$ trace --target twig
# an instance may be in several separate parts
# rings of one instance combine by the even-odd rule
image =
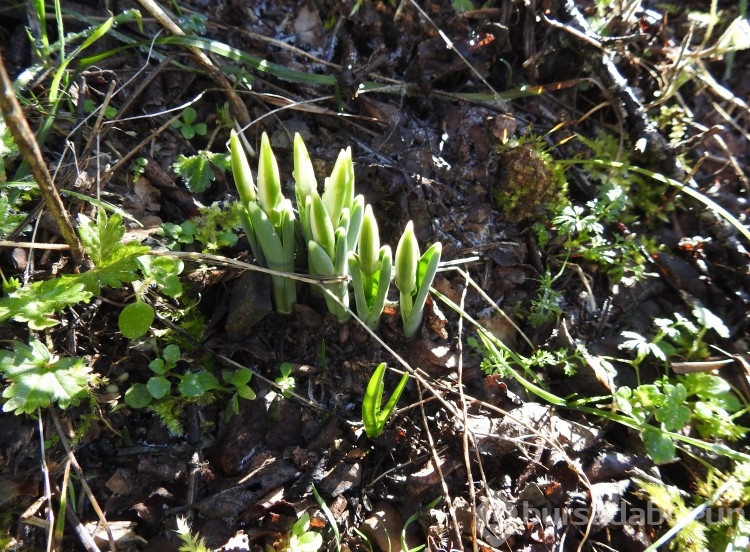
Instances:
[[[82,245],[76,233],[72,220],[67,212],[44,161],[39,145],[34,134],[30,128],[13,89],[12,83],[0,55],[0,110],[17,146],[28,164],[45,202],[58,226],[63,238],[70,247],[74,261],[78,265],[82,262],[84,255]]]
[[[47,549],[49,550],[53,547],[54,511],[52,500],[51,488],[49,470],[46,460],[46,454],[44,444],[44,430],[42,422],[41,410],[37,406],[38,425],[41,453],[41,468],[44,484],[44,490],[48,509],[47,514]]]
[[[48,243],[43,243],[23,242],[4,240],[0,240],[0,247],[9,247],[27,249],[54,250],[67,250],[71,248],[66,244]]]
[[[435,445],[429,426],[427,415],[424,409],[424,401],[422,401],[422,386],[419,380],[417,386],[420,399],[420,408],[426,436],[432,456],[433,465],[436,471],[439,475],[444,497],[446,498],[446,503],[451,521],[451,525],[456,539],[454,544],[455,550],[464,551],[460,527],[449,489],[442,470],[439,457]]]
[[[599,79],[620,99],[623,109],[634,125],[633,139],[636,144],[636,148],[643,152],[647,150],[659,159],[669,159],[674,165],[675,174],[685,173],[677,164],[667,142],[659,132],[657,127],[649,118],[645,108],[616,66],[611,56],[591,30],[587,21],[576,5],[574,0],[566,0],[562,3],[564,11],[572,25],[553,20],[543,16],[546,23],[552,27],[562,30],[572,35],[582,43],[598,50],[597,60],[592,65]],[[645,138],[646,144],[641,143]]]
[[[197,262],[210,263],[233,268],[258,272],[279,277],[287,278],[305,283],[316,285],[341,282],[346,280],[347,276],[318,276],[278,271],[255,265],[230,258],[218,255],[194,252],[169,251],[151,250],[150,255],[173,257],[186,260],[191,260]]]
[[[116,552],[116,548],[111,530],[104,514],[99,505],[97,500],[86,479],[82,469],[78,463],[64,432],[55,408],[52,405],[48,410],[60,438],[60,442],[63,446],[70,462],[80,479],[81,486],[88,497],[94,510],[107,533],[111,552]]]
[[[474,440],[470,435],[468,427],[468,413],[466,397],[464,392],[463,375],[463,325],[464,317],[459,314],[457,334],[458,378],[457,385],[462,418],[463,431],[462,432],[462,443],[464,459],[467,471],[467,480],[471,511],[470,533],[471,532],[473,552],[479,552],[479,547],[477,543],[477,507],[473,476],[471,470],[469,443],[475,445]],[[462,311],[465,309],[465,300],[468,289],[468,285],[464,285],[462,291],[459,305]],[[467,273],[466,277],[467,283],[470,279]]]
[[[506,111],[508,111],[507,104],[502,97],[471,62],[456,48],[450,39],[434,22],[419,4],[414,0],[410,0],[411,3],[424,19],[428,21],[431,26],[435,28],[447,47],[455,53],[460,59],[471,71],[474,75],[493,95],[497,106]]]

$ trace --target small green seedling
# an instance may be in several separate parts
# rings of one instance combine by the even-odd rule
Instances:
[[[135,259],[144,279],[134,283],[136,302],[128,305],[122,310],[118,319],[118,326],[123,335],[129,339],[137,339],[145,335],[151,327],[155,318],[155,309],[143,299],[150,286],[155,285],[161,292],[170,297],[177,298],[182,294],[182,285],[178,277],[184,267],[183,262],[178,259],[166,257],[153,257],[144,255]]]
[[[747,412],[727,382],[719,376],[701,373],[680,375],[675,382],[666,377],[651,384],[644,384],[632,389],[625,386],[618,388],[615,395],[615,403],[620,411],[643,427],[642,438],[649,455],[657,463],[669,462],[675,458],[676,448],[673,439],[667,432],[681,431],[690,424],[694,425],[701,437],[737,440],[744,437],[749,428],[736,425],[735,420]]]
[[[233,414],[239,414],[239,399],[254,400],[256,396],[255,392],[250,388],[249,383],[252,377],[252,371],[245,367],[239,367],[236,371],[224,370],[223,375],[224,381],[236,389],[228,403],[225,412],[225,419],[227,419]]]
[[[205,191],[210,188],[212,182],[216,179],[215,168],[221,171],[229,170],[230,164],[229,156],[227,154],[215,153],[201,149],[196,155],[187,156],[180,154],[177,158],[172,167],[176,174],[182,178],[190,191],[194,193],[200,193]]]
[[[205,543],[205,539],[198,536],[198,534],[193,534],[189,526],[186,518],[180,516],[176,517],[177,527],[175,531],[183,544],[179,547],[179,552],[210,552],[210,550]]]
[[[161,399],[167,395],[171,389],[172,384],[168,377],[170,373],[176,366],[181,356],[181,352],[178,346],[171,344],[165,347],[161,356],[153,360],[149,364],[149,368],[155,375],[150,378],[146,384],[137,383],[132,385],[125,393],[125,402],[132,408],[144,408],[154,400]]]
[[[363,400],[362,411],[362,418],[366,434],[369,438],[373,439],[377,437],[381,434],[388,419],[391,415],[405,387],[408,380],[408,373],[404,373],[385,406],[381,407],[383,398],[384,386],[383,380],[386,368],[386,363],[381,363],[375,370],[368,383]]]
[[[145,168],[148,163],[148,159],[144,157],[137,157],[133,162],[130,167],[130,171],[133,176],[133,182],[137,182],[140,177],[145,173]]]
[[[157,234],[165,239],[165,245],[170,250],[179,250],[182,245],[187,245],[195,243],[195,235],[198,229],[196,223],[191,220],[186,220],[179,224],[169,223],[163,223]]]
[[[155,401],[167,398],[169,394],[175,391],[184,399],[196,399],[204,396],[211,391],[223,389],[217,378],[209,371],[204,369],[182,373],[177,373],[174,369],[181,357],[181,351],[177,345],[171,344],[164,348],[161,357],[153,360],[149,363],[149,368],[154,374],[145,384],[135,383],[125,392],[125,402],[132,408],[143,408]],[[177,385],[173,388],[175,381]]]
[[[425,303],[440,261],[442,246],[440,242],[436,242],[420,257],[419,248],[413,227],[413,222],[409,221],[397,246],[395,258],[395,282],[400,294],[400,307],[405,337],[411,339],[415,337],[423,317]]]
[[[279,390],[286,399],[291,397],[295,387],[295,379],[291,377],[292,367],[290,363],[285,362],[280,365],[280,377],[275,379],[275,383],[279,386]]]
[[[240,224],[240,214],[243,209],[238,202],[216,202],[209,206],[201,207],[198,215],[179,224],[169,223],[163,223],[157,234],[163,237],[167,248],[171,250],[179,250],[184,245],[189,245],[198,242],[201,247],[201,251],[205,253],[214,253],[222,248],[234,246],[238,240],[236,230]]]
[[[310,515],[304,511],[300,517],[291,528],[288,544],[283,548],[284,552],[316,552],[323,544],[322,536],[318,533],[310,530]]]
[[[184,138],[188,140],[192,139],[197,135],[204,136],[207,132],[207,127],[205,123],[200,122],[196,122],[197,113],[193,107],[187,107],[183,112],[181,120],[176,121],[171,125],[175,128],[178,129]]]

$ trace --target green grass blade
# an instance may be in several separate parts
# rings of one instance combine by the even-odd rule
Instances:
[[[312,485],[312,491],[316,501],[326,517],[331,527],[335,542],[337,551],[341,551],[341,536],[336,521],[335,517],[329,507],[323,500],[314,485]]]
[[[60,83],[66,72],[67,67],[72,60],[76,58],[79,53],[87,48],[106,34],[115,22],[114,16],[110,16],[104,23],[93,29],[93,31],[71,54],[61,61],[60,66],[56,71],[50,86],[49,101],[53,104],[58,100]]]
[[[238,49],[217,41],[195,36],[171,36],[158,38],[156,44],[165,44],[195,47],[242,63],[262,72],[286,81],[301,84],[337,86],[337,81],[335,77],[330,75],[321,75],[296,71],[246,53]]]
[[[529,361],[514,352],[488,331],[480,324],[451,300],[441,293],[433,288],[431,291],[434,295],[456,312],[461,314],[466,320],[474,326],[481,335],[491,343],[504,351],[514,362],[520,366],[528,366]],[[558,406],[569,406],[566,400],[549,392],[537,385],[529,381],[522,376],[505,361],[502,367],[528,391],[551,404]]]

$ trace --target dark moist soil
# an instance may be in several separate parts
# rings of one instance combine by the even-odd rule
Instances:
[[[633,164],[686,182],[679,159],[696,166],[693,184],[744,222],[747,212],[748,111],[719,98],[694,78],[679,91],[694,120],[682,151],[668,147],[668,126],[650,128],[659,110],[638,111],[638,100],[653,100],[661,70],[670,62],[686,34],[688,6],[667,19],[658,6],[612,22],[611,35],[626,37],[607,47],[615,64],[609,69],[594,42],[566,29],[572,15],[561,1],[496,2],[458,16],[449,1],[421,3],[435,27],[411,4],[365,0],[352,16],[353,2],[183,2],[182,11],[207,17],[206,36],[288,69],[335,77],[338,88],[287,81],[215,55],[213,59],[227,76],[244,70],[252,87],[237,86],[253,121],[244,134],[256,150],[263,131],[271,137],[288,197],[292,197],[291,137],[301,132],[322,180],[343,147],[352,146],[358,189],[375,208],[383,242],[394,246],[407,221],[412,220],[422,249],[441,240],[444,260],[474,259],[459,266],[516,321],[531,343],[490,309],[488,302],[456,271],[440,272],[434,285],[520,354],[585,345],[591,355],[572,378],[553,368],[539,369],[539,376],[555,395],[604,396],[609,388],[595,358],[619,355],[620,331],[651,332],[653,318],[689,315],[696,300],[720,317],[732,332],[729,340],[710,339],[727,352],[742,353],[747,339],[748,263],[742,236],[699,204],[653,182],[657,209],[606,229],[661,248],[658,256],[644,260],[649,277],[618,292],[603,268],[579,258],[554,287],[560,294],[558,321],[535,327],[527,319],[544,271],[558,272],[565,254],[561,244],[539,244],[533,223],[549,223],[547,205],[558,196],[557,183],[538,151],[562,160],[590,155],[583,142],[607,133],[622,138]],[[67,438],[75,438],[75,456],[109,524],[118,550],[177,551],[176,516],[186,516],[212,550],[280,549],[293,522],[307,508],[334,550],[329,523],[312,496],[313,485],[335,518],[345,547],[368,550],[360,529],[375,550],[399,550],[403,527],[409,548],[424,543],[432,550],[477,546],[484,550],[577,550],[643,550],[664,532],[665,525],[623,524],[616,514],[621,505],[644,506],[631,479],[636,468],[690,492],[704,469],[687,457],[662,467],[652,465],[636,432],[570,411],[553,409],[511,380],[485,373],[465,337],[477,335],[442,303],[430,302],[426,322],[416,340],[404,341],[397,310],[388,308],[378,331],[382,344],[353,322],[339,325],[303,284],[293,315],[257,314],[268,301],[264,278],[217,266],[202,271],[188,261],[187,296],[197,300],[207,326],[193,341],[162,319],[154,328],[179,336],[185,355],[180,367],[252,368],[256,401],[240,400],[239,414],[225,417],[227,395],[210,404],[188,404],[176,414],[184,433],[173,435],[153,412],[125,408],[121,394],[131,383],[147,381],[154,341],[129,342],[117,330],[117,315],[130,290],[105,289],[102,298],[68,311],[46,337],[58,350],[89,358],[98,374],[122,383],[117,394],[98,390],[96,409],[74,408],[58,413]],[[95,194],[97,169],[104,171],[101,195],[142,223],[128,234],[158,247],[161,222],[179,223],[197,214],[200,206],[236,198],[231,177],[218,171],[208,192],[191,194],[171,168],[177,157],[206,149],[224,153],[228,134],[216,118],[227,97],[179,47],[159,46],[163,61],[132,49],[106,59],[85,74],[86,96],[100,104],[113,81],[120,92],[111,99],[121,121],[99,129],[99,149],[84,151],[91,138],[90,124],[70,138],[79,157],[64,157],[57,184]],[[43,550],[45,508],[36,421],[7,414],[0,416],[0,495],[4,525],[21,543],[19,550]],[[381,436],[370,441],[361,428],[361,402],[370,374],[381,361],[401,370],[396,354],[418,371],[401,399],[398,412]],[[14,75],[31,64],[23,14],[11,10],[2,22],[6,63]],[[69,517],[61,550],[85,550],[74,530],[76,521],[92,533],[98,517],[74,472],[75,515]],[[738,51],[727,79],[724,62],[707,62],[712,75],[738,98],[750,97],[750,55]],[[173,128],[155,133],[180,107],[202,93],[194,107],[210,132],[187,141]],[[596,197],[598,183],[575,165],[566,171],[570,199],[579,206]],[[62,119],[44,148],[51,166],[61,160],[71,125]],[[282,399],[271,384],[283,362],[291,363],[297,398]],[[65,452],[58,442],[46,451],[55,497],[63,480]],[[54,252],[35,255],[34,280],[69,269]],[[127,163],[106,171],[152,133],[135,155],[149,159],[144,176],[134,182]],[[501,92],[542,85],[535,93],[496,101],[460,95],[491,91]],[[5,277],[21,273],[29,259],[20,252],[3,251]],[[66,9],[106,18],[104,2],[64,2]],[[134,23],[119,30],[129,36],[149,40],[162,29],[146,16],[142,36]],[[741,390],[748,389],[743,365],[736,361],[721,372]],[[222,255],[252,262],[244,238]],[[506,138],[535,135],[545,138],[513,150],[504,145]],[[3,339],[28,338],[22,325],[4,324]],[[364,81],[393,85],[388,92],[356,93]],[[623,367],[615,378],[618,385],[636,385],[631,369]],[[38,242],[56,238],[43,217]],[[736,16],[734,3],[719,2],[728,22]],[[42,417],[47,439],[56,434],[51,417]],[[71,202],[71,211],[91,213],[90,204]],[[594,16],[593,2],[577,2],[584,15]],[[110,549],[100,528],[96,541],[101,550]],[[96,48],[119,46],[114,34]],[[722,118],[715,105],[730,112],[734,126]],[[557,523],[543,512],[571,514]],[[646,150],[636,153],[634,144],[647,136]],[[125,0],[109,10],[139,7]],[[387,374],[386,396],[398,379]],[[618,87],[612,69],[625,79]],[[44,79],[34,91],[44,95]]]

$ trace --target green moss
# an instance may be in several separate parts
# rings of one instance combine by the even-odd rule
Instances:
[[[492,194],[494,206],[498,208],[509,222],[514,223],[537,220],[548,210],[552,210],[567,202],[567,184],[563,168],[556,163],[546,150],[540,139],[533,139],[502,147],[495,152],[495,156],[490,164],[490,176],[495,178]]]

